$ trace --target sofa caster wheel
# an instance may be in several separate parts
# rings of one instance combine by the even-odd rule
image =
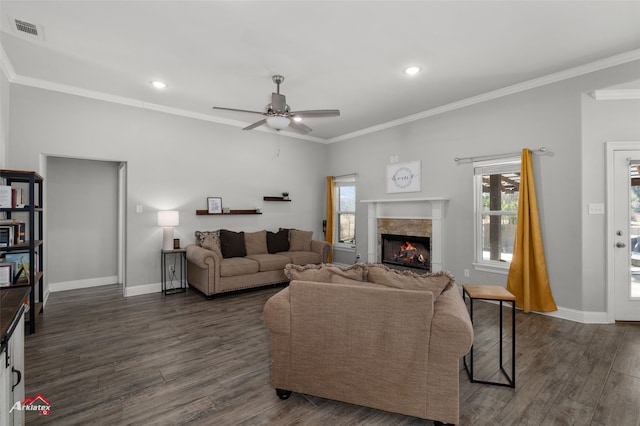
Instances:
[[[289,391],[281,389],[276,389],[276,393],[278,397],[282,400],[286,400],[291,396],[292,392],[293,391]]]

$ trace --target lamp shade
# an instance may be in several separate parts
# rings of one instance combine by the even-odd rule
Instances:
[[[165,227],[174,227],[179,225],[179,211],[158,211],[157,218],[158,226]]]
[[[163,227],[163,250],[173,250],[173,227],[178,226],[179,224],[179,211],[158,211],[157,218],[158,226]]]
[[[287,117],[277,115],[275,116],[270,116],[266,118],[266,119],[268,126],[274,129],[278,130],[282,130],[288,127],[290,123],[290,119]]]

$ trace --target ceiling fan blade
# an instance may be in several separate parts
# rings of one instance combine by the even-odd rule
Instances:
[[[285,112],[286,108],[286,98],[285,96],[278,93],[272,93],[272,99],[271,106],[274,111],[281,113]]]
[[[264,112],[253,111],[240,109],[231,108],[221,107],[215,107],[214,105],[213,109],[224,110],[230,111],[241,112],[251,113],[265,115]]]
[[[243,130],[250,130],[260,126],[264,124],[266,124],[266,119],[263,119],[248,126],[242,129]]]
[[[299,132],[303,134],[307,134],[312,131],[312,129],[304,124],[292,120],[288,126]]]
[[[340,111],[336,109],[330,110],[317,110],[295,111],[290,113],[290,117],[312,118],[317,117],[331,117],[340,116]]]

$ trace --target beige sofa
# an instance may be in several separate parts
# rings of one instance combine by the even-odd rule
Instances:
[[[459,420],[459,359],[468,353],[473,341],[472,325],[460,292],[451,275],[445,272],[420,276],[416,274],[391,270],[381,265],[359,265],[346,268],[329,265],[300,267],[289,264],[286,273],[292,280],[289,286],[270,298],[264,307],[264,321],[272,336],[272,383],[281,399],[287,399],[292,391],[437,421],[456,424]]]
[[[226,230],[206,231],[195,231],[196,243],[186,247],[187,267],[187,277],[188,283],[208,297],[221,293],[289,281],[283,272],[286,264],[318,264],[326,262],[332,245],[326,241],[313,240],[311,231],[282,229],[277,232],[262,231],[246,233]]]

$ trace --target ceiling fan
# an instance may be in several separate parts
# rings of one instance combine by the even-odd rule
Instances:
[[[333,117],[341,115],[338,109],[322,110],[290,111],[290,107],[286,103],[286,97],[280,93],[280,85],[284,80],[283,75],[273,75],[272,80],[277,86],[277,92],[272,94],[272,98],[271,103],[267,105],[264,112],[246,110],[221,107],[212,107],[215,109],[260,114],[266,116],[266,118],[256,122],[242,129],[245,130],[250,130],[265,124],[276,130],[282,130],[289,127],[301,133],[305,134],[309,133],[312,129],[294,119],[300,118]]]

